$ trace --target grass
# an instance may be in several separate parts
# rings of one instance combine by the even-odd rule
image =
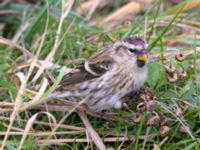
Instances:
[[[199,98],[200,91],[199,84],[199,57],[199,22],[198,15],[200,10],[193,6],[199,4],[192,0],[186,0],[178,4],[174,4],[158,0],[145,9],[145,13],[141,10],[130,22],[119,24],[120,21],[98,26],[111,12],[118,11],[115,7],[107,4],[106,8],[102,10],[96,9],[91,20],[96,20],[96,25],[91,26],[92,21],[87,21],[85,16],[82,16],[76,11],[84,1],[76,1],[70,9],[70,3],[74,1],[41,1],[34,3],[29,3],[29,5],[20,3],[11,3],[0,7],[4,10],[14,10],[18,15],[3,14],[0,20],[4,26],[0,32],[0,36],[10,40],[0,39],[0,138],[0,144],[7,149],[81,149],[87,148],[91,149],[103,148],[124,149],[132,148],[136,149],[189,150],[199,150],[199,144],[200,107]],[[109,114],[98,115],[92,112],[85,116],[80,112],[72,113],[72,106],[55,103],[49,105],[49,107],[37,107],[30,109],[26,109],[39,101],[40,101],[57,87],[62,77],[69,69],[77,66],[99,49],[104,46],[129,35],[138,35],[146,37],[150,37],[148,42],[151,51],[152,63],[149,64],[149,75],[145,87],[154,90],[154,99],[157,103],[153,110],[145,110],[142,114],[140,123],[136,123],[132,120],[137,112],[137,106],[142,102],[126,98],[131,111],[119,110],[109,110]],[[165,67],[171,63],[178,71],[183,68],[187,73],[186,78],[180,78],[174,83],[169,82]],[[160,135],[161,126],[161,121],[153,126],[147,126],[146,122],[150,119],[155,116],[156,113],[161,119],[168,118],[172,119],[171,123],[167,125],[169,132],[163,136]],[[52,68],[45,69],[38,60],[46,61],[53,60]],[[187,57],[181,62],[176,60],[175,57],[179,52],[183,53]],[[33,103],[33,94],[42,94],[43,96],[37,99]],[[36,79],[34,75],[40,68],[41,73]],[[31,54],[30,58],[24,49],[29,50]],[[54,82],[54,84],[47,87],[47,82]],[[17,79],[16,72],[22,73]],[[115,23],[117,24],[112,28],[108,27]],[[28,27],[22,30],[26,23]],[[20,68],[25,65],[28,67]],[[157,59],[159,55],[161,59]]]

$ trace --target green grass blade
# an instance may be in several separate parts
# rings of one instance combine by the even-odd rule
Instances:
[[[158,41],[160,41],[160,40],[170,28],[176,19],[181,13],[183,9],[186,5],[186,2],[185,5],[183,5],[172,19],[169,23],[163,30],[160,35],[155,39],[157,40],[155,40],[150,44],[149,51],[150,51],[154,48]]]

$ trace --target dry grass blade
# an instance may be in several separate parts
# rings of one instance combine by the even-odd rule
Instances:
[[[89,20],[99,5],[102,0],[95,0],[95,1],[88,14],[86,17],[87,20]]]
[[[81,132],[85,132],[85,129],[81,127],[74,126],[70,125],[67,125],[61,124],[59,127],[63,129],[72,130],[80,131]],[[58,125],[57,124],[51,123],[51,124],[47,122],[35,121],[34,124],[37,124],[46,126],[50,126],[54,127]],[[0,116],[0,120],[6,121],[10,121],[10,118],[6,117],[4,117]],[[15,119],[15,121],[27,122],[27,120],[19,119]]]
[[[85,112],[89,115],[94,117],[99,118],[110,121],[119,121],[119,115],[118,115],[114,113],[107,113],[109,114],[103,113],[98,113],[90,110],[86,107],[84,105],[80,105],[76,110],[73,111],[75,112],[79,111],[83,111]],[[77,103],[78,102],[66,101],[65,100],[65,104],[48,104],[48,110],[52,111],[56,111],[65,112],[69,111],[73,108],[76,107]],[[130,117],[126,116],[120,116],[120,120],[124,121],[125,122],[130,122],[133,120]],[[44,110],[45,112],[46,108],[44,105],[38,105],[40,106],[29,108],[31,109],[40,110]]]
[[[97,113],[88,109],[88,108],[83,105],[81,105],[76,109],[79,110],[84,111],[89,115],[94,117],[99,118],[110,121],[119,121],[119,115],[114,113]],[[70,110],[77,105],[77,102],[67,101],[66,100],[64,104],[48,104],[48,106],[47,106],[49,111],[64,112],[66,112]],[[2,110],[9,112],[11,112],[13,109],[14,104],[13,103],[1,102],[0,103],[0,107],[2,107]],[[39,110],[46,111],[46,109],[47,109],[45,105],[39,105],[35,107],[31,107],[27,109]],[[123,116],[120,116],[120,120],[126,122],[132,122],[132,119],[130,117],[121,115]],[[0,121],[2,119],[4,119],[0,117]],[[76,112],[76,111],[77,110],[73,111]],[[82,127],[81,130],[83,129]],[[23,121],[22,119],[21,121]]]
[[[23,80],[25,80],[25,74],[22,72],[17,72],[14,77],[14,81],[16,85],[16,86],[19,90],[21,84],[23,83]]]
[[[44,44],[45,38],[47,33],[49,21],[49,12],[47,9],[47,16],[45,28],[44,33],[43,33],[39,47],[37,50],[36,57],[38,57],[41,51]],[[47,2],[48,4],[48,1]]]
[[[23,53],[27,55],[32,58],[33,56],[33,54],[23,47],[15,43],[10,40],[6,39],[2,37],[0,37],[0,44],[2,44],[10,46],[16,48],[22,52]]]
[[[24,142],[29,132],[32,127],[33,124],[37,117],[40,113],[37,113],[31,117],[28,121],[26,125],[26,127],[21,140],[19,145],[18,150],[21,150]],[[49,116],[47,117],[49,117],[54,121],[52,122],[56,123],[56,120],[53,116],[53,115],[47,112],[41,112],[47,115]]]
[[[197,27],[191,26],[186,24],[180,23],[172,23],[172,25],[177,27],[191,31],[196,31],[194,32],[200,33],[200,29]],[[156,21],[156,24],[154,25],[159,26],[164,26],[164,27],[168,25],[168,21]],[[153,22],[154,21],[149,21],[146,23],[152,24]]]
[[[48,63],[44,64],[44,61],[40,60],[38,60],[38,64],[35,66],[38,68],[40,68],[41,65],[44,65],[46,67],[44,68],[50,70],[53,69],[59,69],[62,67],[59,65],[55,64],[51,62],[46,62]],[[30,66],[31,60],[30,58],[28,61],[27,59],[27,61],[17,65],[17,67],[15,69],[16,73],[17,72],[23,69],[24,68],[26,68]],[[9,73],[13,71],[12,68],[8,70],[8,74]]]
[[[5,15],[12,14],[17,14],[17,11],[11,10],[0,10],[0,15],[4,15],[7,14]]]
[[[167,61],[171,61],[169,60],[175,56],[175,55],[179,50],[178,48],[177,50],[171,51],[169,51],[162,54],[167,58]],[[185,50],[187,51],[182,51],[182,53],[186,56],[192,55],[194,52],[190,50]],[[153,52],[155,53],[151,52],[151,56],[152,58],[157,60],[160,56],[160,54]],[[199,53],[200,53],[200,49],[197,49],[196,52]]]
[[[57,77],[57,78],[54,82],[52,86],[47,90],[47,92],[42,95],[39,99],[25,103],[24,104],[22,108],[21,106],[21,111],[25,110],[36,105],[38,105],[42,103],[46,103],[44,102],[49,100],[48,99],[47,97],[55,90],[62,79],[66,72],[67,72],[67,73],[71,70],[66,68],[67,67],[62,67],[58,76]]]
[[[98,149],[102,150],[106,150],[106,147],[103,142],[101,138],[100,137],[93,128],[88,119],[85,113],[86,112],[80,111],[77,112],[84,124],[86,128],[86,130],[89,134],[93,141],[96,145]]]
[[[148,127],[146,131],[145,137],[144,138],[142,150],[145,150],[145,147],[148,140],[149,135],[151,128],[152,127]]]
[[[13,108],[14,107],[14,103],[8,102],[0,102],[0,106],[5,107],[12,107]]]
[[[200,6],[200,1],[198,0],[196,0],[192,2],[188,2],[188,4],[184,7],[183,11],[187,11],[192,9],[197,8]]]
[[[64,131],[60,132],[55,132],[55,135],[78,135],[84,132],[85,131]],[[37,133],[31,132],[30,131],[26,133],[28,134],[26,135],[30,135],[38,137],[48,136],[50,134],[50,130],[49,132],[35,132]],[[24,131],[18,132],[13,132],[13,131],[8,134],[10,135],[15,135],[13,136],[18,135],[23,135],[24,133]],[[0,132],[0,136],[4,135],[7,133],[5,132]]]
[[[100,8],[100,9],[104,7],[108,7],[112,5],[114,5],[112,4],[116,1],[114,0],[108,0],[110,1],[106,0],[101,0],[99,4],[97,5],[96,3],[100,0],[90,0],[88,1],[82,2],[80,6],[76,9],[76,12],[81,15],[88,14],[86,13],[90,14],[89,10],[90,11],[92,11],[91,8],[95,9],[94,10],[97,8],[93,8],[94,6],[97,7],[95,6],[96,4],[98,8]],[[90,12],[92,13],[94,12]]]
[[[168,136],[166,137],[160,142],[159,147],[163,145],[169,138]]]
[[[24,130],[20,128],[14,127],[10,128],[14,131],[21,132],[22,134]],[[2,122],[0,123],[7,128],[8,126],[6,123]],[[5,135],[7,133],[5,132],[1,132],[2,135]]]
[[[143,7],[144,6],[140,3],[135,2],[131,2],[127,4],[122,7],[115,12],[104,19],[103,21],[104,25],[105,23],[109,23],[113,21],[120,20],[126,16],[131,14],[135,14],[141,11]]]
[[[57,140],[53,139],[49,139],[48,144],[47,144],[45,140],[38,140],[38,144],[41,145],[61,145],[65,143],[75,142],[78,143],[88,142],[88,139],[84,138],[80,139],[55,139]],[[119,141],[117,142],[122,141],[120,142],[127,141],[135,141],[135,136],[131,136],[127,137],[110,137],[104,138],[104,142],[114,142]]]
[[[0,109],[0,112],[3,112],[1,113],[5,112],[9,112],[13,111],[13,109],[5,108],[4,109]]]
[[[23,34],[23,32],[24,32],[29,28],[30,24],[30,22],[26,22],[22,24],[21,25],[19,29],[15,35],[12,39],[13,42],[17,42],[19,39]]]
[[[29,131],[32,127],[33,123],[38,115],[39,114],[35,114],[35,115],[31,117],[28,121],[26,125],[25,132],[24,130],[23,135],[19,145],[18,150],[21,150],[26,137],[27,136]]]
[[[44,64],[45,64],[48,62],[54,61],[53,60],[54,56],[57,51],[59,46],[61,42],[59,42],[59,40],[62,41],[62,37],[60,40],[60,35],[64,19],[66,18],[70,11],[73,5],[74,1],[75,0],[70,0],[72,1],[67,1],[65,5],[63,0],[63,2],[62,2],[64,6],[62,7],[64,8],[63,11],[64,11],[61,16],[60,20],[56,34],[56,38],[54,44],[54,45],[51,51],[46,58],[45,57],[44,63],[41,67],[40,68],[34,77],[32,81],[33,81],[33,82],[37,80],[43,72],[45,68]],[[69,25],[68,30],[70,27]]]
[[[34,96],[32,100],[32,102],[34,102],[41,98],[41,97],[44,93],[46,89],[49,84],[47,79],[45,78],[44,78],[41,86],[38,93],[36,93],[38,94]]]
[[[87,96],[86,98],[77,103],[74,107],[72,107],[64,117],[58,122],[57,126],[55,126],[52,130],[51,135],[50,133],[46,140],[46,143],[48,143],[48,141],[53,134],[54,136],[54,133],[60,126],[73,112],[81,105],[85,103],[85,102],[88,98]],[[45,148],[43,147],[39,148],[41,149]]]
[[[36,57],[35,59],[34,57],[33,60],[31,64],[27,75],[25,79],[22,83],[18,92],[15,102],[14,108],[12,113],[10,117],[10,122],[6,132],[6,136],[5,134],[1,147],[1,149],[3,149],[6,143],[7,139],[9,135],[9,133],[13,124],[15,118],[18,114],[18,112],[23,103],[23,97],[26,87],[27,82],[31,74],[32,73],[37,61]]]

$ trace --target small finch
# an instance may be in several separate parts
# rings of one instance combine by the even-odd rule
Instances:
[[[138,37],[128,37],[121,40],[116,41],[114,44],[106,46],[92,56],[84,62],[84,64],[76,68],[71,72],[65,76],[61,82],[59,87],[47,98],[48,100],[58,98],[56,99],[67,97],[79,97],[85,100],[85,102],[90,109],[98,112],[106,109],[113,108],[121,108],[122,104],[122,98],[129,93],[134,92],[140,89],[143,85],[147,77],[148,68],[147,67],[149,54],[148,51],[148,46],[142,38]]]

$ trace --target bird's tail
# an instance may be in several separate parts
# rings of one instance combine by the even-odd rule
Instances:
[[[40,104],[42,104],[51,100],[62,98],[68,97],[72,95],[71,94],[70,92],[63,92],[58,91],[54,92],[48,96],[43,100],[42,101]]]

